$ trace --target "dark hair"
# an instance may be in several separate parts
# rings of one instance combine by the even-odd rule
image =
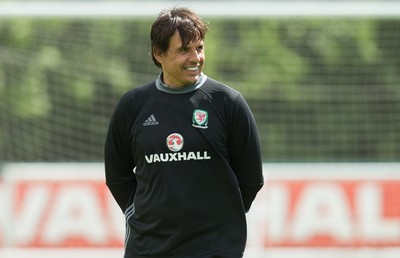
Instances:
[[[170,39],[177,29],[182,41],[182,46],[186,46],[192,42],[199,40],[203,40],[208,30],[207,26],[198,15],[189,9],[184,7],[176,7],[172,9],[165,9],[161,11],[151,28],[150,38],[151,40],[151,54],[155,65],[161,68],[161,64],[155,59],[154,51],[158,51],[162,53],[168,50]]]

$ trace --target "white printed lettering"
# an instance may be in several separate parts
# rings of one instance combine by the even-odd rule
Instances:
[[[189,152],[187,159],[188,160],[196,160],[196,156],[194,152]]]
[[[352,239],[352,224],[351,215],[349,212],[350,209],[346,201],[347,199],[342,189],[336,184],[327,184],[312,185],[307,187],[302,194],[300,199],[297,204],[296,214],[294,214],[293,227],[293,237],[298,240],[302,240],[310,238],[316,235],[333,235],[337,240],[346,241]]]
[[[147,163],[153,163],[153,154],[152,154],[149,156],[145,155],[145,160],[146,158]]]
[[[168,153],[161,153],[160,156],[162,162],[167,162],[169,158],[170,157],[166,154]]]
[[[361,230],[360,234],[365,238],[372,241],[383,240],[389,241],[393,239],[400,239],[400,220],[397,218],[388,219],[390,218],[384,218],[383,213],[382,215],[384,209],[383,204],[384,199],[381,188],[377,185],[372,183],[367,183],[357,188],[357,194],[358,204],[357,211],[359,216],[360,230]]]
[[[70,237],[77,236],[85,236],[85,239],[89,239],[97,244],[102,244],[106,242],[107,238],[107,232],[103,225],[104,225],[103,217],[98,215],[103,213],[101,211],[101,206],[95,191],[89,187],[84,187],[78,186],[62,187],[57,196],[57,200],[54,204],[49,220],[45,226],[43,233],[43,239],[48,243],[57,244],[61,243]]]
[[[208,160],[212,157],[208,155],[207,151],[204,151],[203,154],[199,151],[195,152],[185,152],[167,153],[163,153],[155,154],[145,155],[145,159],[148,164],[159,162],[168,162],[178,161],[199,160]]]
[[[153,162],[160,162],[161,161],[159,155],[158,154],[154,154]]]
[[[199,160],[205,159],[203,158],[205,157],[201,156],[201,152],[199,151],[195,154],[197,154],[196,159]]]
[[[186,152],[179,152],[178,155],[178,159],[181,160],[186,160],[187,159],[186,154]]]
[[[176,158],[177,154],[178,153],[170,153],[170,157],[169,161],[178,161],[177,156]]]

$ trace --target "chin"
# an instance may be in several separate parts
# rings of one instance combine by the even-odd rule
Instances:
[[[195,82],[199,79],[200,75],[195,75],[197,76],[192,76],[188,78],[187,77],[187,82],[191,84],[195,83]]]
[[[188,84],[193,84],[197,82],[199,78],[199,76],[194,77],[192,80],[190,80]]]

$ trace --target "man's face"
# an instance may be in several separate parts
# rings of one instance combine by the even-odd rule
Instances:
[[[176,31],[170,39],[169,46],[166,52],[155,55],[157,61],[161,64],[163,73],[163,81],[168,87],[177,89],[194,83],[198,80],[203,68],[205,59],[204,46],[204,40],[189,43],[187,46],[182,46],[181,38],[178,31]]]

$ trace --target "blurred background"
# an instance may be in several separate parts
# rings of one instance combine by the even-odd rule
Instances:
[[[5,204],[0,212],[0,257],[23,257],[20,250],[66,248],[91,248],[107,256],[105,249],[121,253],[123,230],[123,220],[110,226],[108,221],[121,219],[117,213],[103,185],[102,165],[104,140],[110,116],[120,96],[128,90],[155,79],[160,71],[151,61],[149,33],[150,26],[161,9],[181,5],[190,7],[207,21],[211,30],[206,37],[206,74],[240,91],[248,102],[257,120],[268,182],[250,215],[249,257],[286,257],[294,253],[310,258],[317,249],[319,257],[333,257],[343,250],[342,257],[392,257],[400,255],[400,154],[400,1],[237,1],[23,1],[0,1],[0,200]],[[106,238],[95,241],[96,229],[89,236],[79,230],[97,214],[105,217],[95,226],[107,224]],[[58,224],[56,219],[71,221],[62,228],[46,230],[46,224]],[[51,207],[53,215],[42,213],[36,207]],[[309,226],[310,231],[296,227],[296,223]],[[21,230],[15,233],[14,226],[19,223]],[[20,225],[30,225],[31,231]],[[91,196],[86,201],[81,196]],[[33,202],[40,206],[28,206]]]

